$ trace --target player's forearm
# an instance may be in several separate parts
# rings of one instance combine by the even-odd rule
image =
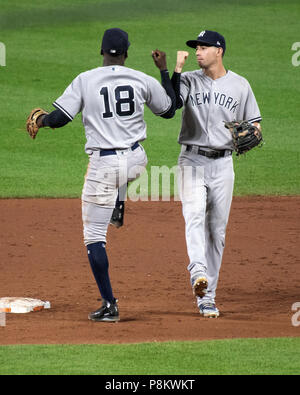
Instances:
[[[175,92],[176,98],[176,108],[178,109],[182,107],[184,103],[183,102],[180,95],[180,86],[181,74],[185,63],[189,55],[190,54],[186,51],[177,51],[177,57],[175,70],[172,77],[172,82],[173,88]]]
[[[171,98],[172,104],[170,108],[166,113],[161,116],[164,118],[171,118],[175,115],[176,107],[176,97],[170,78],[168,70],[161,70],[161,81],[162,85],[166,91],[167,95]]]
[[[185,65],[180,64],[176,64],[176,66],[174,72],[181,74],[183,69],[183,66]]]
[[[44,127],[59,128],[65,126],[70,120],[62,111],[57,109],[50,113],[50,114],[43,116],[38,119],[38,126],[40,127]]]
[[[180,93],[180,85],[181,73],[179,73],[175,71],[173,74],[171,81],[175,93],[176,99],[176,109],[180,109],[183,105],[182,98],[181,100]]]

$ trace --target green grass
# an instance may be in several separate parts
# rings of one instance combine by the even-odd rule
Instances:
[[[79,116],[70,124],[60,130],[50,131],[43,130],[34,142],[26,135],[24,125],[26,117],[33,107],[39,106],[52,110],[51,104],[63,91],[76,75],[101,64],[99,49],[102,33],[107,28],[117,26],[129,31],[131,44],[127,66],[141,70],[159,79],[159,71],[154,67],[150,54],[152,49],[158,47],[167,51],[170,71],[174,68],[177,49],[186,49],[185,40],[196,37],[202,29],[215,29],[223,33],[227,41],[227,52],[224,60],[226,67],[244,76],[250,81],[260,106],[263,119],[263,132],[266,143],[263,148],[249,153],[246,158],[235,160],[236,180],[235,194],[296,194],[300,193],[299,170],[300,124],[299,119],[300,67],[292,67],[292,44],[299,40],[299,22],[300,4],[298,0],[264,0],[260,1],[216,0],[213,6],[204,0],[164,0],[86,0],[16,0],[12,1],[0,0],[1,42],[5,43],[7,52],[6,67],[0,67],[1,101],[0,126],[0,197],[79,197],[87,164],[87,158],[84,152],[85,137]],[[149,157],[149,170],[151,165],[172,167],[176,164],[179,151],[177,140],[180,128],[181,115],[179,111],[173,120],[160,119],[146,110],[146,119],[148,126],[148,139],[144,144]],[[190,71],[197,67],[192,51],[185,69]]]
[[[25,375],[57,374],[62,375],[76,374],[109,375],[206,375],[214,374],[223,375],[239,374],[256,375],[282,375],[298,375],[300,371],[300,362],[299,358],[300,338],[276,338],[272,339],[240,339],[220,341],[190,342],[177,342],[146,344],[118,345],[104,345],[14,346],[0,346],[0,375],[10,374]]]

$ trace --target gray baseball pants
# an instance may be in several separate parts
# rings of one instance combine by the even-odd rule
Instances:
[[[225,244],[225,239],[226,229],[229,217],[232,199],[234,183],[234,173],[232,156],[230,155],[216,159],[212,159],[198,154],[194,151],[188,152],[183,144],[178,163],[179,167],[178,187],[185,221],[186,237],[187,250],[190,262],[188,266],[192,285],[199,276],[205,276],[208,281],[208,287],[206,295],[202,298],[197,298],[198,306],[205,302],[215,302],[216,292]]]
[[[147,164],[147,157],[143,147],[141,146],[134,150],[129,149],[123,150],[117,150],[115,155],[101,156],[99,151],[95,151],[89,158],[89,163],[82,194],[82,212],[84,241],[85,245],[101,242],[106,242],[107,231],[116,201],[119,189],[127,185],[127,183],[138,178],[145,169]]]

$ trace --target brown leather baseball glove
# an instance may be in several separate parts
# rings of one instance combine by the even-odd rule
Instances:
[[[225,122],[225,127],[230,130],[232,135],[234,148],[237,155],[241,155],[245,153],[253,148],[257,146],[261,146],[263,144],[263,140],[261,132],[257,127],[245,120],[240,120],[242,121]]]
[[[43,115],[47,115],[49,113],[44,110],[40,108],[35,108],[37,109],[32,110],[30,114],[27,119],[26,123],[27,131],[32,139],[35,139],[39,130],[39,126],[37,125],[37,121],[39,117]]]

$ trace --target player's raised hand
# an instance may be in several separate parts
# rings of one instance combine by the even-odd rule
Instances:
[[[181,73],[184,65],[189,55],[189,52],[185,51],[177,51],[177,60],[176,65],[175,72]]]
[[[167,70],[167,64],[166,57],[166,53],[157,49],[153,51],[152,52],[152,57],[156,66],[161,70]]]

